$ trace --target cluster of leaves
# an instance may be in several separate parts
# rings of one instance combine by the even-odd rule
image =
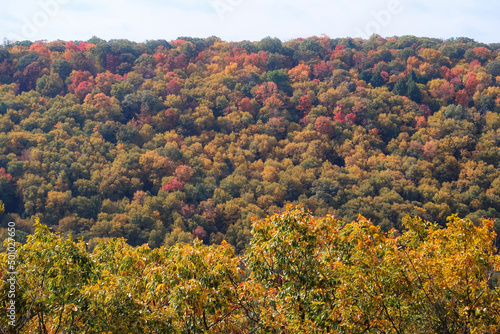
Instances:
[[[224,42],[217,38],[180,38],[170,42],[159,40],[137,43],[122,40],[106,41],[94,38],[86,42],[18,42],[0,47],[0,202],[6,209],[0,236],[6,233],[6,222],[14,220],[21,232],[32,233],[36,214],[44,224],[96,243],[102,238],[125,237],[132,246],[148,243],[152,248],[200,239],[206,244],[219,244],[224,238],[240,252],[250,243],[251,217],[261,218],[284,209],[286,202],[304,206],[321,216],[328,214],[349,221],[362,214],[387,231],[396,226],[407,213],[444,225],[452,211],[477,222],[484,216],[500,218],[500,115],[500,44],[481,44],[466,38],[442,40],[409,36],[367,39],[333,39],[323,36],[282,42],[274,37],[255,42]]]
[[[406,217],[403,222],[406,230],[385,232],[362,216],[348,224],[330,217],[316,218],[302,208],[289,205],[285,212],[255,222],[252,229],[253,238],[245,255],[237,256],[229,244],[206,246],[198,238],[192,245],[182,244],[152,249],[146,245],[134,248],[121,239],[100,242],[90,254],[84,241],[75,242],[39,224],[24,245],[19,244],[17,268],[16,321],[15,333],[320,333],[497,333],[500,329],[500,295],[493,274],[500,269],[500,258],[494,245],[495,236],[492,220],[484,220],[482,226],[476,226],[468,219],[460,219],[456,215],[449,217],[446,228],[415,218]],[[9,284],[0,279],[0,323],[5,331]],[[2,253],[1,268],[7,268],[8,254]]]

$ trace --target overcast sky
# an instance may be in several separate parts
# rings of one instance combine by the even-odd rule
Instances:
[[[325,34],[331,37],[368,37],[375,32],[385,37],[407,35],[445,38],[466,36],[485,43],[500,43],[500,1],[496,0],[356,0],[153,0],[32,0],[12,1],[2,0],[0,16],[0,37],[12,40],[87,40],[94,35],[107,40],[124,38],[140,42],[152,39],[172,40],[180,36],[201,37],[216,36],[228,41],[259,40],[267,36],[278,37],[284,41],[300,37],[318,36]]]

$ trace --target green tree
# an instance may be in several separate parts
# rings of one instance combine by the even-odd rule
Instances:
[[[406,96],[407,96],[412,100],[418,103],[420,103],[422,99],[421,91],[420,90],[418,86],[412,78],[410,78],[407,83],[407,92]]]
[[[393,93],[398,95],[405,96],[408,94],[408,88],[405,79],[401,78],[399,78],[396,82],[395,87],[394,85]]]
[[[49,75],[44,75],[37,80],[36,87],[37,92],[45,96],[54,97],[63,92],[64,90],[64,84],[61,78],[58,73],[53,72]]]

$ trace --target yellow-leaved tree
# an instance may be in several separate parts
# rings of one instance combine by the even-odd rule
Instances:
[[[500,259],[494,246],[496,237],[491,220],[484,220],[482,225],[476,226],[469,220],[451,216],[445,228],[418,218],[406,217],[403,221],[404,230],[385,232],[360,215],[356,222],[347,223],[329,216],[317,218],[303,208],[288,206],[284,212],[254,222],[251,243],[244,256],[237,256],[229,243],[207,246],[197,239],[192,243],[152,249],[147,245],[132,247],[122,239],[102,240],[90,253],[85,242],[51,232],[47,227],[37,224],[35,233],[27,238],[26,244],[16,244],[17,251],[15,285],[15,325],[9,324],[7,309],[12,299],[9,268],[12,263],[8,253],[1,253],[0,308],[0,329],[5,333],[393,333],[498,333],[500,329],[500,296],[495,275],[500,268]]]

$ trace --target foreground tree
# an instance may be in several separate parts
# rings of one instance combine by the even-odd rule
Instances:
[[[392,333],[497,333],[500,316],[498,289],[493,287],[493,273],[499,269],[500,260],[493,245],[496,234],[492,232],[493,222],[486,219],[479,228],[469,220],[460,219],[456,216],[449,217],[447,227],[443,229],[417,218],[403,220],[406,230],[401,234],[394,230],[386,234],[360,215],[358,221],[346,224],[331,217],[317,219],[301,208],[288,207],[286,212],[254,223],[254,237],[247,255],[247,261],[253,280],[267,289],[261,320],[265,327],[275,332]]]
[[[1,321],[3,333],[56,333],[80,331],[88,330],[88,323],[90,319],[89,301],[82,293],[87,285],[91,282],[95,274],[95,265],[86,249],[86,244],[82,241],[75,243],[71,239],[52,233],[48,228],[37,223],[35,234],[29,236],[25,245],[17,244],[17,257],[12,267],[7,253],[3,253],[1,260],[2,265],[0,295],[2,308]],[[15,326],[7,325],[12,319],[6,319],[7,312],[5,308],[10,301],[10,282],[4,280],[13,276],[7,273],[9,267],[17,272],[15,276],[16,289],[15,294],[15,309],[16,313]]]
[[[360,215],[356,221],[346,223],[331,216],[317,218],[301,207],[288,206],[283,213],[254,221],[250,246],[243,258],[236,256],[232,247],[224,241],[219,245],[205,246],[197,239],[192,243],[152,249],[147,245],[134,248],[123,239],[100,240],[90,254],[85,243],[54,233],[37,222],[35,233],[28,237],[26,244],[17,244],[15,303],[16,307],[15,327],[8,325],[7,308],[10,303],[9,254],[1,253],[0,328],[4,333],[332,333],[498,333],[500,329],[500,296],[495,275],[500,268],[500,258],[494,245],[493,220],[484,220],[480,227],[468,220],[450,216],[446,228],[415,218],[406,217],[403,221],[404,230],[385,232]]]

